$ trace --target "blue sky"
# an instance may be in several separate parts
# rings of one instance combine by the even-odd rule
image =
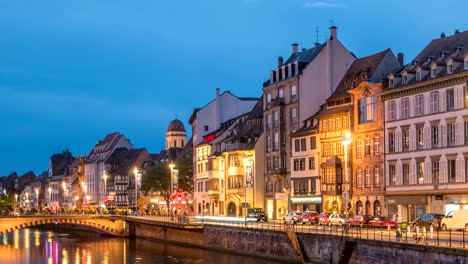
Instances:
[[[455,29],[468,30],[467,1],[374,1],[234,0],[193,1],[121,0],[60,0],[22,1],[0,0],[0,152],[0,175],[8,175],[12,170],[22,174],[30,170],[39,173],[47,169],[50,155],[67,148],[75,155],[88,154],[95,143],[109,133],[118,131],[126,135],[138,147],[145,147],[151,152],[159,152],[164,145],[164,138],[168,123],[176,116],[183,121],[189,131],[188,119],[194,108],[202,106],[213,99],[217,86],[223,91],[229,90],[238,96],[259,97],[263,81],[267,79],[279,56],[287,57],[290,52],[290,44],[296,42],[303,48],[311,47],[315,41],[317,26],[319,42],[323,42],[328,36],[328,29],[332,22],[338,27],[338,38],[351,51],[360,57],[390,48],[396,53],[404,52],[406,62],[415,56],[431,39],[439,37],[442,31],[451,36]]]

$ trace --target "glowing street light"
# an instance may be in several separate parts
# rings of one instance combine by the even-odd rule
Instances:
[[[39,188],[35,188],[36,200],[36,207],[38,211],[39,209]]]
[[[349,191],[348,164],[348,145],[352,143],[351,137],[351,135],[348,131],[345,135],[345,139],[341,141],[344,146],[345,151],[344,156],[345,162],[345,172],[344,176],[345,188],[345,192],[343,192],[343,196],[345,205],[345,210],[346,222],[344,223],[348,224],[348,206],[350,195]]]
[[[137,202],[138,196],[138,183],[140,174],[137,168],[138,167],[135,167],[133,173],[134,171],[135,177],[135,204],[136,212],[138,212],[138,200]]]
[[[169,165],[171,173],[170,178],[170,209],[171,219],[173,216],[173,185],[174,169],[175,165],[171,162]],[[204,211],[204,208],[203,209]]]
[[[49,185],[48,190],[48,195],[49,193],[48,198],[49,198],[48,205],[48,206],[50,209],[51,199],[52,201],[51,196],[52,189]]]

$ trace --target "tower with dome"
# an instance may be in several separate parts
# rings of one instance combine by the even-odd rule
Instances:
[[[186,137],[186,131],[184,126],[182,122],[176,118],[176,119],[172,120],[169,125],[166,134],[166,150],[168,150],[172,148],[183,148],[185,145],[187,141]]]

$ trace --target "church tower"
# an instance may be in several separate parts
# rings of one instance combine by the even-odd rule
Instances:
[[[182,148],[185,146],[186,142],[186,131],[182,122],[176,118],[170,122],[168,129],[166,133],[166,150],[170,149],[171,148]]]

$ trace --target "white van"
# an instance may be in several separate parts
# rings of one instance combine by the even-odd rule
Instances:
[[[442,219],[441,224],[441,226],[443,230],[454,229],[464,229],[468,232],[468,210],[453,210],[455,211],[451,211]]]

